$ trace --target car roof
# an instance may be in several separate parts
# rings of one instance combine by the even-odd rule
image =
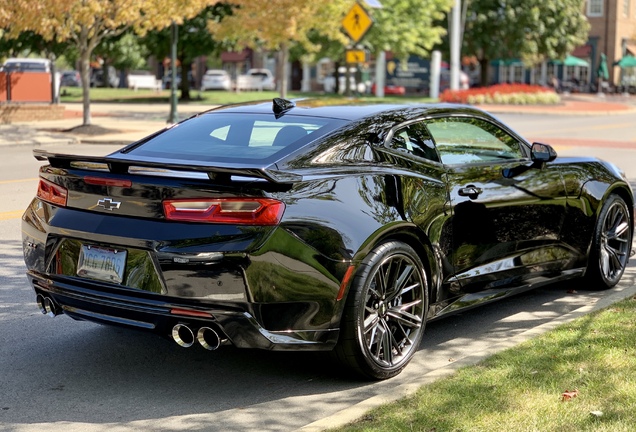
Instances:
[[[424,116],[428,114],[439,113],[461,113],[469,115],[487,116],[492,119],[492,116],[481,110],[463,105],[440,103],[416,104],[398,104],[351,102],[340,100],[308,99],[293,100],[295,106],[284,113],[296,116],[306,116],[332,118],[353,121],[381,114],[390,115],[403,118],[405,120]],[[208,113],[217,112],[251,114],[269,114],[273,113],[272,101],[259,101],[239,104],[222,106],[205,112]]]

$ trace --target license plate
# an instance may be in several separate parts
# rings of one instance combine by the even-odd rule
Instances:
[[[105,248],[88,245],[82,245],[80,252],[77,270],[77,275],[83,277],[91,278],[109,282],[120,283],[123,281],[124,270],[126,261],[127,251],[123,250]]]

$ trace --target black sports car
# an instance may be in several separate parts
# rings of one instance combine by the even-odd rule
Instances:
[[[224,345],[275,350],[332,350],[338,359],[366,377],[383,380],[401,372],[418,348],[426,321],[556,281],[583,277],[590,288],[606,289],[620,280],[630,255],[634,223],[634,198],[628,182],[616,166],[593,158],[558,158],[552,147],[539,143],[530,144],[491,115],[471,107],[448,105],[400,105],[320,106],[320,102],[277,99],[273,102],[223,107],[202,113],[102,158],[35,152],[36,158],[49,161],[41,169],[37,195],[23,215],[23,247],[28,276],[42,313],[148,330],[171,336],[182,347],[198,344],[212,350]]]

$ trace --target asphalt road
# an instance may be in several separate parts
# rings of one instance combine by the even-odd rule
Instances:
[[[636,283],[636,263],[632,262],[618,288],[605,292],[588,291],[578,283],[554,285],[429,324],[421,348],[408,368],[395,379],[378,383],[361,382],[346,376],[325,354],[248,351],[226,347],[212,353],[199,348],[183,349],[171,341],[157,336],[75,321],[63,316],[52,319],[41,315],[35,306],[33,292],[26,282],[20,238],[20,215],[35,192],[38,162],[32,159],[29,148],[4,149],[0,165],[0,345],[0,430],[16,432],[45,431],[235,431],[256,430],[289,431],[308,425],[307,430],[321,429],[325,417],[330,425],[353,417],[375,402],[399,396],[421,383],[518,341],[569,316],[573,312],[633,291]],[[562,154],[597,154],[622,166],[636,187],[636,124],[627,115],[596,118],[499,115],[525,136],[548,141],[580,135],[579,143],[559,142],[556,149]],[[590,145],[594,141],[618,141],[620,145]],[[73,146],[74,151],[90,152],[96,148]],[[106,153],[112,149],[100,147],[97,152]],[[562,129],[570,129],[569,134],[561,135]]]

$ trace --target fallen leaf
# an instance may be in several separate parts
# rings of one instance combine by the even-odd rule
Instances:
[[[562,401],[568,401],[578,396],[578,390],[577,389],[570,391],[571,390],[566,390],[562,395]]]

